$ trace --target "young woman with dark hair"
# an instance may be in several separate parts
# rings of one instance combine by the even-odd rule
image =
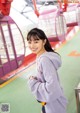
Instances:
[[[66,113],[67,101],[67,99],[65,98],[63,90],[60,84],[60,82],[57,70],[58,70],[58,69],[61,65],[61,58],[59,54],[53,50],[50,44],[46,35],[42,30],[37,28],[32,28],[34,29],[30,30],[27,36],[28,45],[31,51],[37,55],[36,57],[37,71],[36,76],[30,76],[28,82],[28,84],[32,93],[33,93],[38,101],[39,102],[42,104],[42,112],[45,113]]]

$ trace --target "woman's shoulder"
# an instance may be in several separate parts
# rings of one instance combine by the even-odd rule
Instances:
[[[46,52],[44,53],[37,58],[38,61],[41,61],[52,60],[59,57],[60,56],[56,53],[52,52]]]
[[[57,53],[51,52],[47,52],[43,54],[38,58],[39,65],[40,64],[47,64],[45,65],[52,63],[56,66],[58,66],[56,68],[61,66],[62,63],[61,58]]]
[[[41,58],[44,57],[42,58],[47,57],[49,58],[54,57],[60,57],[60,55],[55,52],[46,52],[44,53],[40,56]]]

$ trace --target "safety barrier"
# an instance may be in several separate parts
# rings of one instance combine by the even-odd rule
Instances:
[[[80,113],[80,82],[77,87],[75,89],[76,103],[77,109],[77,113]]]

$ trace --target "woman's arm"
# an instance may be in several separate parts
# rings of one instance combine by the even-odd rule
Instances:
[[[50,100],[54,100],[59,96],[61,95],[61,90],[59,82],[57,78],[57,76],[58,76],[55,68],[53,64],[50,60],[51,59],[45,58],[44,57],[41,61],[41,67],[45,81],[46,82],[41,82],[37,79],[32,78],[34,79],[29,79],[28,83],[32,93],[35,95],[36,99],[40,101],[47,102]]]

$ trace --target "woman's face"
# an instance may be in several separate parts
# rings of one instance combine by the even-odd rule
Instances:
[[[32,53],[38,54],[36,55],[38,56],[45,52],[46,51],[44,47],[46,41],[44,39],[44,41],[40,39],[35,39],[32,37],[30,38],[32,39],[28,41],[28,45],[29,49],[33,52]]]

